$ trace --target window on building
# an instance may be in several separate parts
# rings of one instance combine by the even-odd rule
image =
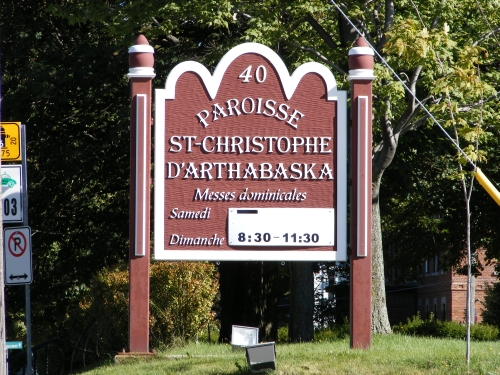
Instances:
[[[425,274],[428,274],[429,272],[429,260],[425,260],[424,265],[424,270]]]
[[[441,297],[441,304],[442,320],[445,321],[446,319],[446,297]]]
[[[417,310],[420,315],[421,317],[422,315],[422,309],[421,304],[421,300],[420,297],[417,301]]]
[[[429,299],[425,299],[425,314],[424,318],[427,319],[429,319]]]
[[[437,298],[434,298],[433,301],[433,311],[434,319],[437,319],[438,318],[437,311]]]
[[[438,273],[439,267],[439,257],[437,254],[434,259],[434,271],[432,272],[437,273]]]

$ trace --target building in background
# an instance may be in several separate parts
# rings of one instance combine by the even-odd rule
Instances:
[[[422,266],[422,281],[402,284],[387,283],[386,287],[387,305],[390,324],[404,323],[418,312],[422,318],[427,319],[433,314],[437,319],[461,322],[465,321],[467,279],[466,275],[458,275],[452,270],[444,270],[439,266],[439,256],[425,261]],[[481,313],[484,308],[483,304],[486,285],[491,285],[499,280],[498,276],[495,271],[495,263],[487,264],[485,258],[485,251],[481,249],[477,251],[478,259],[484,268],[475,280],[475,292],[473,296],[475,302],[474,321],[478,323],[482,321]]]

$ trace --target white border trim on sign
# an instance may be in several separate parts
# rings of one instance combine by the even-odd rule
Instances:
[[[148,194],[147,181],[148,176],[146,172],[147,170],[146,160],[147,146],[146,128],[147,120],[147,94],[136,94],[136,160],[143,160],[142,165],[136,165],[136,174],[135,178],[136,184],[135,192],[136,196],[135,203],[135,256],[146,256],[146,239],[149,233],[146,233],[146,221],[147,213],[146,194]],[[139,111],[142,103],[142,112]],[[142,211],[138,212],[140,207],[142,207]],[[140,152],[143,156],[138,156]]]
[[[155,89],[155,143],[154,202],[154,251],[156,260],[210,260],[219,261],[228,260],[251,261],[255,260],[270,261],[347,261],[347,147],[348,143],[347,112],[347,92],[337,90],[336,81],[331,71],[324,65],[314,62],[306,63],[297,68],[291,76],[282,60],[272,49],[257,43],[244,43],[233,48],[221,59],[215,70],[213,76],[203,64],[192,61],[182,62],[172,69],[165,83],[165,89]],[[296,251],[210,250],[191,250],[163,249],[164,237],[165,214],[164,209],[165,195],[165,134],[166,124],[165,101],[169,99],[175,99],[175,86],[180,76],[184,73],[189,71],[198,74],[212,99],[216,96],[223,77],[227,69],[236,58],[247,53],[255,53],[263,56],[274,66],[277,72],[287,99],[292,97],[301,79],[308,73],[315,73],[322,77],[326,85],[327,95],[327,101],[337,101],[337,177],[336,181],[337,201],[336,211],[337,215],[336,251]]]
[[[227,54],[223,56],[212,75],[205,66],[197,62],[191,61],[183,62],[174,67],[168,76],[165,85],[166,99],[175,99],[175,89],[177,81],[182,74],[189,71],[196,73],[203,81],[212,100],[216,97],[220,84],[225,73],[230,64],[238,57],[243,54],[250,53],[255,53],[266,57],[275,68],[281,81],[285,95],[288,101],[292,97],[300,81],[305,74],[313,72],[318,73],[325,81],[327,88],[327,100],[336,100],[338,94],[336,81],[330,70],[324,65],[314,62],[308,62],[298,67],[291,76],[290,76],[287,68],[279,56],[270,48],[261,44],[255,43],[244,43],[233,48]]]
[[[369,208],[368,196],[369,191],[366,187],[370,185],[367,183],[369,160],[362,160],[367,159],[368,141],[369,137],[366,133],[363,137],[362,134],[367,129],[368,119],[368,96],[358,96],[358,108],[357,140],[358,146],[357,165],[357,194],[358,198],[357,211],[357,257],[366,257],[369,238],[368,237],[368,215],[361,215],[361,212],[367,213]],[[363,165],[364,169],[361,169],[361,165]]]

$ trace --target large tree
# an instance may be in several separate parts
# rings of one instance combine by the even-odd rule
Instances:
[[[125,74],[127,70],[127,50],[117,46],[114,40],[101,31],[101,25],[69,25],[67,21],[50,15],[46,10],[47,1],[1,1],[0,6],[0,18],[3,84],[2,101],[2,120],[7,121],[20,121],[27,127],[29,222],[33,236],[32,240],[34,281],[31,287],[33,338],[34,343],[62,329],[70,308],[76,304],[92,278],[102,267],[126,262],[128,251],[128,167],[129,123],[128,92]],[[11,339],[20,339],[24,317],[24,288],[13,286],[7,288],[8,330]]]
[[[495,28],[500,20],[499,11],[493,4],[482,0],[452,0],[445,2],[436,0],[408,1],[380,1],[343,1],[340,6],[379,54],[384,57],[404,80],[412,95],[405,91],[378,57],[375,69],[374,96],[374,140],[372,166],[373,170],[373,329],[378,332],[390,332],[385,302],[382,226],[380,213],[381,183],[384,173],[394,159],[402,136],[429,122],[429,115],[419,107],[413,95],[418,97],[448,129],[457,129],[457,135],[472,145],[487,136],[487,127],[497,124],[498,114],[495,88],[498,81],[496,72],[498,43]],[[108,46],[121,45],[127,47],[139,32],[144,33],[155,47],[158,75],[154,84],[161,85],[168,72],[176,62],[190,58],[201,62],[211,68],[229,48],[236,44],[249,40],[265,44],[277,51],[292,69],[307,61],[313,60],[322,62],[332,68],[341,87],[347,88],[347,53],[356,35],[352,27],[330,2],[317,0],[262,1],[258,3],[225,1],[172,1],[167,3],[156,0],[144,2],[110,1],[105,2],[60,0],[49,3],[43,16],[54,21],[56,15],[63,15],[81,29],[92,24],[112,42]],[[467,146],[466,150],[472,159],[482,161],[473,148]],[[478,116],[482,116],[485,126],[478,127]],[[61,39],[54,30],[54,40]],[[120,57],[121,50],[115,49],[116,56]],[[52,251],[61,251],[57,245]]]

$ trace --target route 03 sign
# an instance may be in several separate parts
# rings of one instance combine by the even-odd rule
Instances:
[[[0,133],[1,157],[2,161],[21,161],[21,122],[0,122]]]
[[[1,169],[2,187],[2,219],[3,223],[23,223],[23,196],[22,165],[2,165]]]
[[[155,229],[155,259],[160,260],[178,259],[203,260],[270,260],[346,261],[347,255],[347,93],[338,89],[334,76],[326,66],[312,62],[301,65],[291,75],[280,57],[268,47],[255,43],[244,43],[230,50],[221,60],[212,75],[203,65],[193,61],[184,62],[174,67],[167,78],[164,89],[157,89],[155,96]]]
[[[31,231],[30,227],[13,227],[4,229],[4,276],[6,285],[11,285],[30,284],[32,281],[32,262],[31,239]]]

